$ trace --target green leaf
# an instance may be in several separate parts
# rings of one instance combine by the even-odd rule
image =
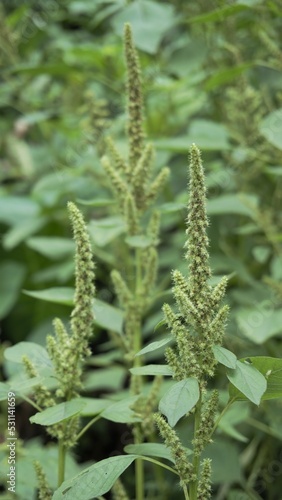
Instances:
[[[91,200],[89,200],[77,199],[76,202],[82,205],[89,206],[98,207],[102,207],[112,205],[116,203],[116,201],[111,199],[104,198],[98,199],[100,198],[95,198]]]
[[[74,253],[75,248],[75,244],[72,240],[68,238],[56,237],[35,237],[29,238],[26,242],[27,246],[32,249],[49,258],[53,260],[58,260],[63,258]]]
[[[8,397],[8,393],[10,390],[9,385],[3,382],[0,382],[0,401],[6,401]]]
[[[56,490],[52,498],[54,500],[72,500],[76,498],[80,500],[91,500],[107,493],[112,487],[115,482],[134,460],[139,457],[132,455],[121,455],[119,456],[111,457],[101,461],[85,469],[79,474],[70,480],[63,482],[59,489]]]
[[[254,214],[254,209],[252,209],[256,201],[254,197],[250,195],[221,195],[216,198],[208,201],[207,204],[207,210],[209,215],[235,214],[248,216],[253,218]]]
[[[192,122],[188,133],[184,136],[165,139],[162,139],[155,141],[155,146],[159,149],[163,149],[175,152],[180,152],[187,153],[188,148],[194,143],[203,150],[226,150],[230,148],[228,141],[228,133],[224,126],[216,122],[210,120],[198,119]],[[180,208],[184,207],[180,204]]]
[[[170,451],[165,444],[161,443],[142,443],[140,444],[133,444],[127,445],[124,449],[127,453],[131,453],[137,455],[162,458],[168,460],[173,463],[176,463]],[[192,455],[192,450],[187,449],[187,456]]]
[[[249,406],[245,401],[244,403],[236,402],[236,404],[232,405],[228,410],[223,416],[220,421],[218,425],[219,428],[228,435],[239,441],[243,442],[247,442],[248,438],[241,434],[235,427],[237,425],[247,420],[249,416],[250,410]]]
[[[0,265],[0,320],[7,316],[13,307],[16,302],[24,279],[25,273],[25,269],[23,265],[15,261],[3,261]]]
[[[158,207],[159,211],[163,213],[170,213],[177,212],[181,210],[187,210],[187,205],[186,205],[183,203],[172,202],[168,202],[163,204]],[[187,149],[187,145],[186,143],[186,147]]]
[[[179,382],[178,382],[170,388],[168,392],[164,395],[159,404],[159,408],[160,412],[164,414],[167,418],[168,422],[172,428],[175,426],[177,422],[195,406],[199,398],[199,388],[197,380],[193,378],[188,378],[184,380]]]
[[[122,334],[123,319],[124,315],[123,311],[102,301],[97,299],[93,299],[93,303],[94,323],[103,328],[114,331],[120,334]],[[23,290],[25,294],[38,299],[60,304],[73,305],[74,289],[70,287],[55,287],[38,291],[33,291]]]
[[[212,349],[216,360],[220,363],[229,368],[234,369],[236,368],[237,357],[230,351],[220,346],[215,345]]]
[[[17,196],[2,196],[0,199],[0,222],[10,225],[15,225],[19,223],[19,219],[22,222],[27,219],[31,220],[39,214],[39,206],[36,202],[29,198]]]
[[[136,47],[151,54],[155,54],[162,39],[165,34],[176,22],[174,11],[174,7],[168,3],[162,3],[162,4],[148,0],[142,0],[142,2],[133,2],[127,6],[118,14],[114,18],[113,24],[114,30],[119,36],[122,32],[125,21],[131,24],[134,36],[134,40]]]
[[[96,369],[86,374],[84,385],[86,390],[97,390],[106,389],[112,391],[116,391],[123,386],[126,375],[126,371],[124,367],[120,366],[115,366],[111,367],[108,367],[104,369]]]
[[[155,351],[168,344],[172,339],[171,335],[170,337],[163,338],[162,340],[153,342],[148,345],[135,354],[135,357],[140,356],[147,353]]]
[[[266,400],[282,398],[282,359],[262,356],[258,356],[256,357],[246,358],[256,370],[258,370],[266,379],[267,385],[267,389],[263,394],[261,399]],[[238,393],[235,388],[231,386],[229,391],[231,398],[234,394],[238,399],[245,399],[244,395]]]
[[[80,413],[82,417],[83,416],[92,416],[100,414],[106,408],[111,405],[112,405],[112,400],[92,398],[83,397],[79,399],[84,403],[84,405]]]
[[[240,392],[248,399],[255,404],[259,406],[261,399],[267,388],[267,383],[265,377],[252,365],[243,360],[243,362],[237,360],[237,366],[235,370],[227,370],[227,377],[231,383],[238,391],[234,390],[230,388],[230,396],[240,399]]]
[[[92,220],[88,226],[89,233],[94,243],[99,247],[103,247],[112,241],[125,232],[126,226],[123,220],[120,216],[115,216],[97,220]]]
[[[273,145],[281,150],[282,148],[282,108],[279,108],[266,116],[262,121],[259,128],[261,134]]]
[[[37,369],[42,369],[47,367],[52,368],[52,363],[46,350],[44,347],[38,344],[30,342],[21,342],[11,347],[5,348],[4,355],[6,359],[13,362],[22,364],[22,360],[23,356],[27,356],[28,358]]]
[[[73,305],[74,289],[70,287],[52,287],[52,288],[36,291],[23,290],[23,293],[31,297],[42,300],[55,303],[67,305]]]
[[[213,121],[204,119],[194,119],[189,128],[187,140],[190,142],[197,144],[200,149],[207,150],[225,150],[230,148],[228,140],[228,134],[227,130],[223,125]]]
[[[114,422],[127,423],[140,422],[141,420],[135,413],[131,408],[132,406],[137,400],[140,396],[134,396],[129,398],[128,398],[113,404],[109,406],[101,413],[101,417]]]
[[[125,238],[125,241],[130,247],[135,248],[146,248],[152,245],[152,239],[148,237],[141,235],[137,235],[135,236],[129,236]]]
[[[52,425],[58,423],[76,415],[79,414],[85,405],[85,402],[79,398],[77,398],[70,401],[61,403],[52,407],[50,407],[42,411],[37,413],[30,418],[30,422],[45,426]]]
[[[174,375],[172,370],[169,366],[165,365],[156,365],[150,364],[152,365],[148,365],[140,367],[130,368],[130,372],[135,375],[154,375],[152,376],[159,375],[170,376]]]
[[[99,326],[108,330],[113,331],[117,333],[122,334],[123,332],[122,327],[123,329],[124,312],[119,309],[100,300],[94,298],[93,312],[94,310],[94,322]]]
[[[236,318],[239,328],[246,337],[256,344],[262,344],[272,337],[281,333],[282,331],[282,310],[274,310],[274,305],[269,299],[256,304],[256,308],[252,307],[248,308],[240,308],[236,313]]]
[[[222,69],[217,72],[215,71],[212,76],[208,78],[205,84],[205,89],[208,91],[212,90],[220,86],[232,81],[252,67],[254,63],[245,63],[240,65],[230,67]]]
[[[11,250],[24,241],[30,236],[40,230],[46,223],[48,221],[47,217],[39,217],[37,216],[31,219],[24,220],[20,223],[13,225],[10,230],[5,233],[3,240],[3,247],[7,250]]]
[[[236,5],[228,5],[197,16],[195,16],[189,19],[188,20],[189,23],[207,23],[211,22],[224,21],[227,17],[232,16],[237,13],[247,9],[248,8],[246,5],[242,4],[238,4]]]

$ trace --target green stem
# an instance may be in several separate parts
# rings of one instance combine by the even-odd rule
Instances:
[[[143,460],[151,462],[166,469],[175,474],[178,476],[178,472],[175,471],[172,467],[168,466],[165,464],[155,459],[147,457],[140,457],[140,460]]]
[[[77,436],[77,442],[85,432],[97,421],[102,417],[99,415],[97,415],[97,416],[90,420],[83,428],[79,433]]]
[[[210,437],[211,438],[217,427],[220,421],[224,415],[228,410],[232,404],[236,401],[236,398],[233,398],[229,400],[226,406],[222,411],[221,413],[216,420],[211,432]]]
[[[65,475],[65,466],[66,450],[65,446],[63,442],[63,439],[60,439],[59,442],[59,448],[58,467],[58,488],[63,483]]]
[[[197,500],[197,494],[199,475],[200,457],[199,455],[194,453],[193,462],[193,471],[196,476],[196,477],[195,481],[191,482],[190,489],[189,487],[189,492],[191,500]],[[194,438],[196,438],[197,432],[199,428],[200,424],[201,411],[202,405],[202,397],[200,393],[200,397],[198,402],[196,406],[194,424]]]
[[[188,490],[186,485],[183,486],[184,497],[185,495],[185,500],[189,500],[189,495]]]
[[[144,500],[144,464],[141,459],[137,459],[135,463],[135,473],[136,495],[136,500]],[[135,255],[136,273],[135,302],[138,310],[139,307],[139,292],[142,285],[142,272],[141,257],[140,250],[136,249]],[[138,318],[138,325],[133,333],[134,337],[133,341],[134,351],[135,353],[142,349],[142,337],[141,320],[142,319]],[[139,428],[139,424],[137,424],[135,430],[135,444],[140,444],[143,440],[141,429]],[[142,360],[140,356],[134,357],[134,367],[142,366]],[[142,378],[137,375],[132,375],[138,378],[137,388],[140,386],[139,381],[141,382]]]

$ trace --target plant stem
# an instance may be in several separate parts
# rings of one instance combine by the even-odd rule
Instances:
[[[102,417],[99,415],[97,415],[97,416],[90,420],[85,426],[79,433],[77,436],[77,440],[79,440],[84,433],[97,421]]]
[[[136,500],[144,500],[144,465],[142,459],[137,459],[135,463],[135,470],[136,492]],[[135,297],[136,307],[138,311],[139,292],[142,282],[142,271],[140,251],[139,249],[136,249],[135,255],[136,271],[136,280]],[[138,325],[134,332],[133,331],[134,337],[133,341],[134,347],[134,353],[138,352],[142,347],[142,337],[141,322],[141,318],[138,318]],[[143,442],[141,429],[137,423],[135,430],[135,444],[139,444]],[[142,366],[142,360],[140,356],[134,357],[134,367]],[[137,386],[138,388],[142,379],[139,375],[132,375],[139,379]]]
[[[183,486],[184,497],[185,495],[185,500],[189,500],[189,495],[188,490],[186,485]]]
[[[63,439],[60,439],[59,442],[59,448],[58,467],[58,488],[63,483],[65,475],[65,465],[66,449],[63,442]]]
[[[235,402],[236,398],[231,398],[233,399],[230,399],[225,407],[222,411],[221,413],[216,420],[212,430],[210,436],[211,437],[216,429],[220,421],[224,415],[228,410],[233,403]]]
[[[197,495],[198,483],[199,473],[200,457],[199,455],[194,453],[193,462],[193,471],[196,476],[196,480],[192,482],[191,483],[189,490],[190,498],[192,500],[197,500]],[[194,427],[194,438],[196,438],[197,432],[199,428],[200,424],[201,411],[202,403],[202,396],[200,392],[200,397],[198,402],[196,406],[195,414]]]

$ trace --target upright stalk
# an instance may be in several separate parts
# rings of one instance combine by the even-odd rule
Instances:
[[[190,496],[190,500],[197,500],[197,494],[199,478],[199,477],[200,455],[194,453],[193,462],[193,470],[196,477],[195,481],[191,481],[189,492]],[[194,439],[196,439],[200,426],[200,419],[202,407],[202,400],[200,395],[200,398],[196,406],[194,417]]]
[[[58,443],[59,448],[58,465],[58,488],[63,483],[65,476],[65,464],[66,454],[66,450],[63,439],[60,439]]]

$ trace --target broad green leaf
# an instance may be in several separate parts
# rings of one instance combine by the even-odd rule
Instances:
[[[7,250],[11,250],[24,241],[30,236],[35,233],[39,231],[46,223],[48,221],[47,217],[43,217],[35,216],[34,218],[21,221],[21,222],[14,225],[8,230],[4,236],[3,241],[3,247]]]
[[[265,263],[271,254],[271,250],[270,247],[259,245],[253,248],[252,252],[257,262],[261,263]]]
[[[207,210],[209,215],[235,214],[248,216],[253,218],[256,212],[252,208],[257,200],[253,196],[244,194],[243,196],[237,195],[221,195],[214,199],[207,201]]]
[[[172,338],[173,337],[167,337],[163,339],[162,340],[153,342],[148,345],[139,351],[135,356],[135,357],[143,355],[149,352],[152,352],[159,349],[164,346],[171,342]]]
[[[232,81],[252,67],[254,65],[251,63],[246,63],[239,65],[226,68],[213,72],[212,76],[208,78],[205,84],[205,89],[208,91],[212,90],[220,86]]]
[[[74,289],[70,287],[52,287],[52,288],[36,291],[27,290],[23,290],[23,293],[31,297],[42,300],[54,303],[62,304],[67,305],[73,305]]]
[[[109,406],[112,405],[112,400],[92,398],[83,397],[79,399],[84,403],[84,405],[80,413],[82,417],[83,416],[91,416],[99,414]]]
[[[69,255],[73,254],[75,247],[74,241],[68,238],[56,237],[35,237],[27,239],[26,243],[28,247],[51,259],[56,260],[61,259]]]
[[[32,393],[33,391],[32,389],[39,385],[43,385],[50,390],[57,388],[58,384],[57,379],[53,376],[48,376],[48,373],[53,375],[53,370],[49,370],[43,369],[45,370],[40,370],[40,374],[42,371],[42,375],[30,378],[25,378],[25,376],[17,377],[15,379],[9,380],[8,384],[9,384],[11,390],[21,395]]]
[[[212,349],[216,360],[220,363],[229,368],[234,369],[236,368],[236,364],[237,358],[232,352],[220,346],[215,345]]]
[[[167,418],[169,424],[173,427],[175,426],[177,422],[195,406],[199,398],[199,388],[197,380],[193,378],[188,378],[184,380],[179,382],[178,382],[170,388],[168,392],[163,396],[159,403],[159,408],[160,412],[164,414]]]
[[[53,425],[74,416],[75,415],[79,414],[85,405],[85,402],[79,398],[66,402],[61,403],[52,407],[50,407],[42,411],[37,413],[30,418],[30,422],[45,426]]]
[[[109,406],[101,413],[101,417],[114,422],[127,423],[140,422],[141,420],[135,413],[131,408],[132,406],[137,400],[139,396],[134,396],[129,398],[128,398],[113,404]]]
[[[13,362],[22,364],[22,360],[23,356],[27,356],[34,366],[38,369],[46,368],[47,367],[52,368],[52,363],[46,350],[44,347],[38,344],[30,342],[20,342],[13,346],[9,347],[4,351],[4,355],[6,359]]]
[[[188,133],[184,136],[165,139],[161,139],[154,142],[157,149],[164,149],[170,151],[187,153],[190,146],[194,143],[203,150],[225,150],[230,148],[228,141],[228,134],[224,126],[210,120],[197,119],[192,122]],[[183,208],[182,203],[179,208]]]
[[[115,216],[97,220],[92,220],[88,226],[89,233],[94,243],[99,247],[103,247],[112,241],[125,232],[126,227],[123,219],[119,216]]]
[[[25,273],[25,269],[23,265],[18,262],[14,261],[3,261],[0,265],[0,319],[3,319],[11,310],[16,302],[24,279]]]
[[[227,370],[227,377],[231,383],[238,391],[234,391],[231,385],[230,392],[230,396],[235,397],[239,390],[239,397],[241,392],[245,397],[255,404],[259,405],[262,397],[265,392],[267,387],[267,383],[265,378],[253,365],[246,362],[237,361],[237,366],[235,370]]]
[[[59,489],[56,490],[51,500],[72,500],[76,498],[80,500],[92,500],[108,492],[112,487],[115,482],[120,476],[138,456],[134,455],[121,455],[119,456],[111,457],[101,461],[85,469],[79,474],[70,480],[63,482]]]
[[[279,108],[266,116],[262,121],[260,125],[260,131],[263,136],[273,145],[281,150],[282,148],[282,108]]]
[[[126,375],[126,371],[124,367],[120,366],[115,366],[111,367],[108,367],[104,369],[96,369],[93,371],[87,373],[85,379],[84,384],[85,390],[97,390],[106,389],[112,391],[116,391],[123,386]]]
[[[125,238],[125,242],[131,247],[136,248],[145,248],[150,246],[151,244],[152,246],[152,242],[151,238],[141,235],[137,235],[135,236],[129,236]]]
[[[190,23],[207,23],[211,22],[224,21],[227,17],[232,16],[237,13],[247,9],[248,8],[246,5],[242,4],[238,4],[236,5],[227,5],[222,7],[200,15],[189,18],[188,21]]]
[[[28,219],[31,220],[39,214],[39,205],[34,201],[30,198],[17,196],[2,196],[0,199],[0,222],[10,225],[15,225],[19,223],[19,220],[23,221]]]
[[[220,421],[218,425],[219,428],[228,435],[239,441],[243,442],[247,442],[248,438],[241,434],[235,427],[237,425],[244,421],[248,418],[250,411],[249,405],[245,401],[245,403],[240,402],[236,402],[236,404],[233,404],[223,416]]]
[[[97,325],[101,327],[115,332],[121,334],[123,333],[123,325],[124,315],[123,311],[98,299],[95,298],[93,307],[94,315],[94,321]]]
[[[267,386],[266,390],[263,394],[261,398],[263,400],[268,400],[282,398],[282,359],[278,358],[267,357],[261,356],[246,358],[256,370],[257,370],[266,378]],[[229,392],[231,397],[235,396],[239,399],[246,399],[243,394],[239,393],[234,387],[230,386]]]
[[[122,335],[123,318],[124,314],[121,310],[102,301],[97,299],[93,299],[93,303],[94,323],[103,328],[114,331]],[[70,287],[56,287],[38,291],[32,291],[24,290],[25,294],[35,298],[51,302],[69,305],[73,305],[74,289]]]
[[[181,210],[187,210],[187,206],[183,203],[172,202],[168,202],[163,204],[158,207],[159,211],[163,213],[169,213],[178,212]]]
[[[135,375],[159,375],[170,376],[174,375],[172,370],[169,366],[165,365],[156,365],[150,364],[152,365],[148,365],[140,367],[130,368],[130,372]]]
[[[131,453],[137,455],[153,457],[163,458],[175,463],[175,461],[170,451],[165,444],[161,443],[143,443],[139,444],[133,444],[127,445],[124,449],[127,453]],[[193,454],[191,450],[187,449],[187,456]]]
[[[256,304],[256,308],[252,307],[248,308],[240,308],[236,313],[236,319],[241,332],[250,340],[257,344],[262,344],[270,338],[276,335],[281,334],[282,330],[282,310],[274,310],[274,305],[269,299]]]
[[[102,207],[112,205],[116,203],[116,201],[111,199],[105,198],[95,198],[91,200],[89,200],[77,199],[76,202],[82,205],[98,207]]]
[[[8,393],[10,390],[9,385],[3,382],[0,382],[0,401],[6,401],[8,397]]]
[[[176,18],[174,12],[174,7],[168,3],[162,3],[162,4],[149,0],[142,0],[142,2],[132,2],[114,17],[113,26],[116,33],[120,35],[122,32],[125,21],[131,24],[134,36],[134,40],[136,47],[151,54],[155,54],[162,39],[165,34],[176,22]]]
[[[197,144],[200,149],[207,150],[225,150],[230,148],[228,141],[228,134],[227,130],[223,125],[213,121],[204,119],[194,119],[189,128],[187,140],[190,142]]]

